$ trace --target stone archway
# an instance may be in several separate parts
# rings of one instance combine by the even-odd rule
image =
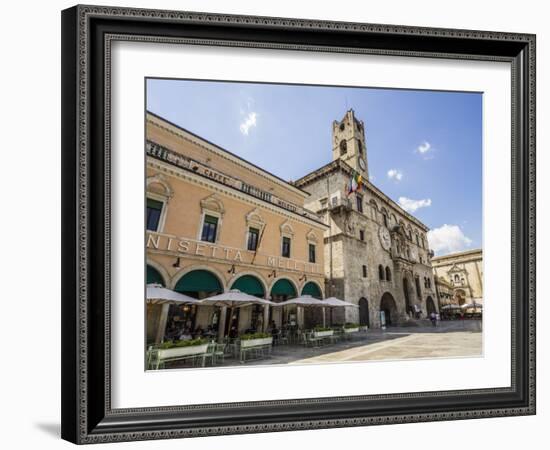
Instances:
[[[430,296],[428,296],[426,300],[426,306],[428,317],[432,312],[437,313],[436,307],[432,297]]]
[[[152,284],[154,283],[159,284],[164,287],[166,286],[166,283],[163,276],[161,275],[160,271],[151,265],[147,263],[146,282],[148,284]]]
[[[210,270],[196,267],[190,270],[182,275],[175,284],[174,289],[176,291],[197,299],[201,299],[224,292],[224,286],[223,281],[217,274]],[[222,310],[224,309],[210,306],[187,306],[171,305],[168,320],[169,325],[177,316],[180,328],[189,328],[194,329],[198,325],[204,328],[210,327],[218,332],[223,325]]]
[[[362,325],[370,326],[370,322],[369,305],[368,301],[366,298],[362,297],[359,301],[359,324]]]
[[[327,314],[326,308],[304,308],[302,313],[303,315],[303,324],[305,328],[312,328],[317,325],[325,323],[325,325],[327,321],[326,312]],[[309,295],[314,298],[318,299],[322,299],[322,293],[320,288],[318,284],[312,281],[308,281],[302,288],[301,295]]]
[[[395,301],[392,295],[388,292],[383,294],[380,303],[380,311],[384,311],[385,317],[386,325],[389,326],[396,324],[398,320],[398,315],[397,306]]]
[[[235,313],[237,324],[228,325],[230,317],[226,316],[226,325],[231,329],[236,328],[240,332],[247,329],[256,332],[264,331],[265,327],[264,321],[266,318],[266,310],[267,306],[262,306],[256,304],[241,308]],[[265,298],[266,294],[266,288],[263,281],[255,274],[247,273],[241,275],[232,282],[231,289],[236,289],[247,294],[260,298]]]
[[[290,280],[286,278],[280,278],[275,281],[271,287],[270,294],[272,301],[278,303],[297,297],[297,290],[295,284]],[[298,319],[297,314],[297,307],[269,307],[269,314],[268,323],[274,321],[278,329],[288,324],[292,325],[296,324]]]

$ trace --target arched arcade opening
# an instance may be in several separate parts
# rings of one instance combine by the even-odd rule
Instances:
[[[383,294],[380,303],[380,311],[384,313],[385,322],[386,326],[396,325],[398,320],[398,315],[397,306],[395,301],[392,295],[388,292]]]

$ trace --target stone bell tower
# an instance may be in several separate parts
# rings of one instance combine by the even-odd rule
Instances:
[[[333,160],[339,159],[345,162],[351,167],[361,174],[365,179],[369,179],[364,123],[356,118],[353,109],[349,109],[346,113],[344,117],[341,121],[334,121],[332,127],[332,144]]]

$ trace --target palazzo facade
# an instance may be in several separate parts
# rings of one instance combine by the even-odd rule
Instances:
[[[376,327],[383,325],[400,324],[423,317],[432,312],[438,312],[431,260],[433,254],[428,245],[426,225],[398,205],[369,181],[369,176],[364,123],[356,118],[353,110],[349,110],[342,120],[332,122],[332,162],[300,178],[293,184],[311,194],[305,200],[305,207],[323,217],[323,221],[329,226],[324,235],[324,271],[327,296],[334,296],[356,304],[360,308],[345,308],[345,316],[335,319]],[[359,179],[360,188],[350,193],[350,178]]]
[[[146,230],[147,283],[156,283],[198,299],[233,289],[278,302],[304,294],[319,298],[325,298],[324,234],[328,227],[319,216],[303,207],[309,194],[305,191],[213,144],[151,113],[146,114],[146,204]],[[272,319],[280,327],[285,324],[308,327],[308,312],[269,307],[251,306],[235,309],[233,317],[229,317],[228,309],[209,306],[180,306],[147,304],[147,333],[149,342],[162,340],[167,326],[177,321],[190,328],[212,328],[225,334],[264,330]]]

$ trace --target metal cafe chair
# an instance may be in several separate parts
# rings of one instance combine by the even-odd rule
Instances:
[[[221,344],[215,343],[214,354],[214,364],[217,364],[218,360],[221,360],[222,364],[223,364],[225,357],[226,344]]]

